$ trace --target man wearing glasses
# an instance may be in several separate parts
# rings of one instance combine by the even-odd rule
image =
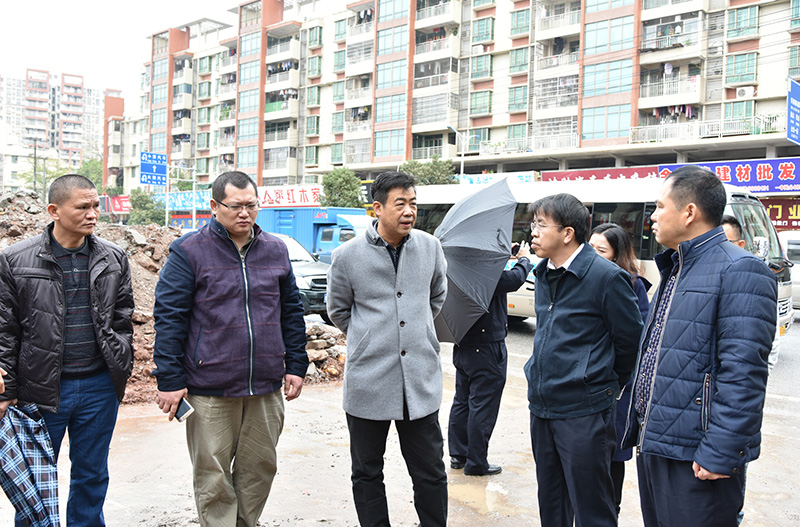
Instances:
[[[174,241],[157,285],[154,312],[156,335],[154,354],[157,370],[159,406],[172,420],[184,396],[196,411],[187,420],[187,441],[194,472],[193,484],[201,527],[255,527],[265,505],[277,467],[276,445],[284,423],[284,407],[280,392],[281,384],[287,401],[299,397],[308,363],[303,309],[285,244],[254,225],[259,209],[256,184],[243,172],[226,172],[214,180],[210,205],[214,216],[209,224]]]
[[[571,194],[558,194],[534,202],[529,210],[533,215],[531,247],[542,260],[535,269],[535,307],[537,322],[533,352],[524,369],[527,378],[533,452],[536,464],[541,525],[552,527],[590,526],[617,526],[617,519],[610,465],[616,442],[614,410],[617,398],[630,377],[635,363],[642,322],[630,275],[618,266],[599,255],[586,243],[590,230],[590,216],[585,206]]]

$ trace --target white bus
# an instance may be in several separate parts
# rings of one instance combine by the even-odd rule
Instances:
[[[652,229],[651,217],[663,179],[638,179],[634,180],[606,180],[510,183],[509,186],[518,203],[513,224],[512,242],[530,241],[530,216],[527,211],[529,204],[545,196],[561,193],[569,193],[581,200],[591,212],[592,227],[607,222],[613,222],[623,227],[631,236],[635,252],[643,267],[645,277],[653,283],[650,294],[655,292],[659,279],[653,256],[666,249],[656,242]],[[791,326],[793,318],[792,296],[790,271],[781,249],[776,232],[764,207],[757,198],[748,192],[726,185],[728,200],[725,212],[737,218],[743,227],[747,250],[752,252],[756,237],[766,238],[769,243],[768,263],[776,274],[779,285],[778,303],[781,335]],[[433,185],[417,187],[418,214],[416,227],[430,233],[434,232],[452,205],[480,188],[476,185]],[[528,283],[514,293],[508,295],[509,317],[534,317],[533,282],[531,274]]]

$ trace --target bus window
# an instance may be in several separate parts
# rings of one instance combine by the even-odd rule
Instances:
[[[735,202],[727,206],[725,213],[732,213],[740,222],[743,228],[743,234],[746,242],[745,249],[753,254],[753,240],[755,236],[765,237],[769,242],[769,252],[768,259],[771,261],[778,261],[782,260],[782,256],[780,247],[775,230],[764,210],[762,206],[743,202]]]

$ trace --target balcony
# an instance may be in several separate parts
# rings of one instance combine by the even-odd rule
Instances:
[[[187,141],[188,142],[173,143],[172,147],[171,156],[171,160],[187,160],[191,158],[191,143]]]
[[[442,86],[446,88],[450,87],[451,75],[449,72],[444,72],[446,73],[423,77],[414,78],[414,89],[422,89],[431,87]]]
[[[372,43],[363,43],[348,47],[346,54],[345,75],[348,77],[368,74],[372,73],[374,66],[374,52]]]
[[[297,119],[299,114],[299,103],[297,99],[287,99],[289,100],[281,101],[269,102],[265,104],[265,120],[273,121],[291,119]]]
[[[640,64],[653,64],[665,62],[674,62],[684,61],[699,57],[703,57],[707,51],[700,46],[702,35],[700,31],[693,31],[688,33],[647,38],[643,38],[640,50]]]
[[[683,104],[696,104],[700,102],[701,84],[701,80],[699,76],[693,76],[653,83],[643,83],[640,88],[639,101],[639,108],[655,108]]]
[[[421,160],[429,160],[436,156],[446,159],[452,159],[457,158],[460,153],[456,150],[456,145],[446,144],[444,145],[414,148],[412,150],[412,159]]]
[[[173,80],[172,84],[174,85],[186,83],[187,84],[191,84],[193,80],[193,69],[189,67],[185,67],[179,70],[175,70],[173,74]]]
[[[488,141],[481,141],[479,148],[479,155],[501,155],[532,152],[531,138],[518,138],[514,139],[506,139],[494,142]]]
[[[537,61],[537,69],[541,70],[560,67],[562,66],[577,65],[579,58],[579,52],[569,53],[540,57]]]
[[[717,138],[740,135],[758,135],[772,133],[786,133],[786,113],[779,114],[767,114],[739,119],[700,121],[691,121],[682,123],[632,127],[629,132],[629,143],[670,142],[687,141],[691,142],[706,138]]]
[[[220,109],[220,113],[218,119],[220,127],[235,126],[236,110],[227,108],[225,109]]]
[[[218,96],[219,100],[231,100],[236,98],[237,92],[237,85],[234,81],[234,83],[221,85],[218,92]]]
[[[231,73],[237,73],[238,56],[234,55],[223,58],[220,65],[220,74]]]
[[[262,176],[264,180],[276,178],[284,178],[298,175],[297,174],[297,158],[288,157],[283,159],[269,160],[265,161],[263,167]]]
[[[349,45],[355,42],[371,41],[373,39],[375,23],[371,21],[358,24],[348,25],[347,32],[347,41]]]
[[[271,63],[282,60],[299,59],[301,55],[301,50],[300,41],[293,38],[292,40],[281,43],[277,45],[267,47],[267,62]]]
[[[265,83],[266,91],[274,91],[291,88],[299,88],[300,84],[300,77],[299,70],[293,68],[287,71],[272,74],[267,76]]]
[[[580,24],[581,16],[581,12],[578,10],[565,13],[542,17],[537,20],[537,31],[544,31],[552,29],[559,29],[567,26]],[[544,39],[537,36],[538,41]]]
[[[183,134],[190,134],[192,129],[192,120],[188,116],[183,118],[174,120],[172,125],[171,132],[172,135]]]
[[[358,164],[366,164],[371,162],[371,158],[370,153],[360,152],[362,153],[345,153],[345,165]]]
[[[578,92],[574,93],[549,95],[537,95],[535,98],[536,103],[535,105],[536,109],[542,110],[577,106],[578,102]]]
[[[415,28],[418,29],[427,29],[437,27],[459,26],[461,19],[461,2],[454,0],[417,10]]]
[[[278,131],[273,130],[266,132],[264,138],[264,148],[266,149],[277,148],[285,146],[297,146],[298,134],[297,129],[290,128]]]
[[[345,129],[348,134],[371,133],[372,128],[372,124],[371,120],[365,120],[361,121],[345,121]]]
[[[177,110],[181,109],[190,110],[192,109],[192,94],[187,94],[177,94],[173,96],[172,110]]]
[[[534,151],[544,150],[567,149],[573,149],[578,147],[579,137],[577,133],[566,133],[564,134],[559,134],[540,136],[533,136],[531,139],[531,146]]]
[[[415,62],[419,62],[430,61],[450,57],[457,58],[459,51],[459,45],[457,37],[449,36],[443,38],[430,40],[425,42],[417,43],[415,47]]]

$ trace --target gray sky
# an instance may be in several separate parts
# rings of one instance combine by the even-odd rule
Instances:
[[[52,73],[67,73],[83,75],[85,87],[100,89],[121,89],[126,100],[126,109],[137,102],[139,78],[143,63],[149,59],[149,35],[205,17],[231,24],[235,23],[235,15],[226,11],[237,6],[241,1],[209,0],[138,0],[117,2],[110,0],[78,0],[74,2],[59,0],[0,0],[0,77],[24,78],[26,68],[48,70]]]

